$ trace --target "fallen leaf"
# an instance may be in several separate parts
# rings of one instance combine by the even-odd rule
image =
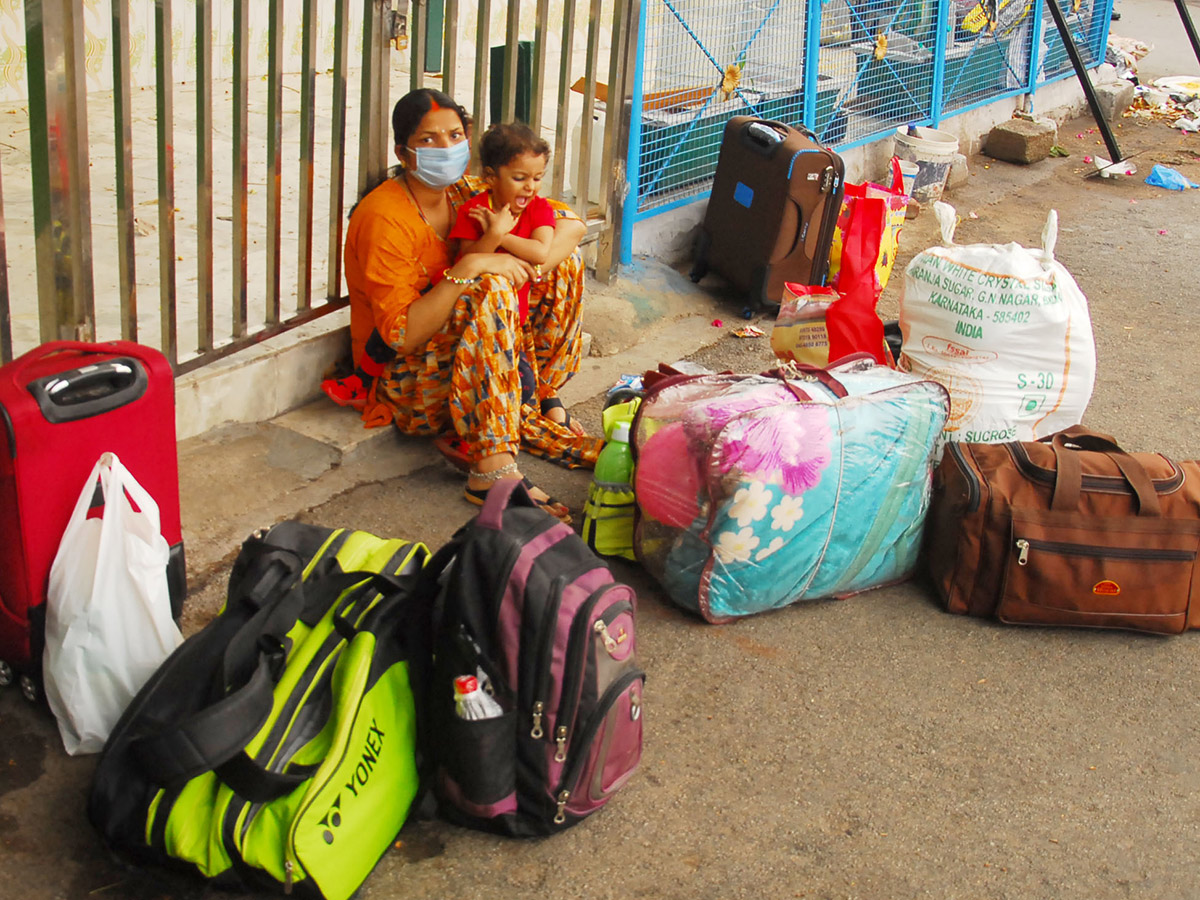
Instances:
[[[722,327],[724,322],[720,319],[714,319],[711,323],[713,327]]]

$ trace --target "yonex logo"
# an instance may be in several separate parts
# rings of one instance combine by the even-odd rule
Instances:
[[[364,748],[360,758],[351,772],[349,779],[344,785],[353,797],[357,797],[360,791],[368,782],[376,764],[380,762],[383,746],[384,734],[373,719],[364,742]],[[335,837],[335,831],[342,823],[341,804],[343,795],[339,792],[335,800],[326,814],[319,822],[324,829],[322,836],[326,844],[333,844]]]
[[[323,836],[324,841],[328,844],[332,844],[335,836],[332,830],[340,826],[342,820],[340,812],[341,794],[339,793],[326,815],[320,820],[320,824],[324,827]]]

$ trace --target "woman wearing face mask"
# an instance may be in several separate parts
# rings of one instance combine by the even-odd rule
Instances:
[[[375,378],[363,417],[370,422],[384,416],[405,433],[438,436],[443,453],[449,448],[468,476],[464,497],[478,504],[496,479],[521,476],[516,459],[520,446],[569,467],[593,466],[603,441],[585,435],[567,415],[556,393],[578,369],[581,345],[580,303],[584,268],[575,247],[586,228],[566,206],[556,205],[556,226],[547,261],[540,270],[510,254],[470,254],[454,263],[454,247],[446,240],[460,206],[485,186],[464,174],[470,157],[467,113],[445,94],[421,88],[402,97],[393,110],[393,128],[400,171],[362,199],[349,218],[344,258],[350,297],[353,359]],[[523,407],[520,367],[523,351],[534,380],[531,404]],[[551,513],[569,522],[568,510],[531,485],[531,494]],[[528,324],[520,325],[517,288],[531,280]]]

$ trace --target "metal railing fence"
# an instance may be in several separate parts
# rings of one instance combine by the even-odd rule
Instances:
[[[394,100],[412,87],[433,86],[453,95],[473,113],[475,141],[490,120],[523,118],[547,136],[555,150],[548,194],[573,203],[599,239],[597,274],[606,279],[614,272],[621,205],[610,200],[623,190],[624,122],[602,117],[607,97],[630,97],[632,0],[540,0],[494,4],[489,0],[112,0],[26,0],[0,10],[0,20],[19,16],[25,45],[9,47],[9,58],[26,59],[20,73],[0,67],[0,363],[45,340],[126,338],[159,347],[182,374],[345,306],[341,253],[347,210],[355,198],[383,180],[393,160],[390,113]],[[13,85],[23,78],[25,97],[12,98]]]
[[[810,129],[822,143],[843,149],[885,138],[901,125],[931,124],[1007,96],[1033,93],[1039,86],[1074,74],[1068,54],[1044,3],[1058,1],[1083,57],[1091,67],[1103,61],[1113,0],[754,0],[735,6],[715,0],[648,0],[641,5],[627,167],[631,189],[620,257],[626,264],[632,260],[632,223],[708,197],[726,122],[735,115],[755,115]]]

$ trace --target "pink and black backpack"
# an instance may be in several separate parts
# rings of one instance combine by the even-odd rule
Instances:
[[[428,697],[426,742],[441,814],[456,824],[516,836],[546,835],[563,830],[604,806],[635,770],[641,757],[643,726],[642,690],[646,676],[636,663],[636,595],[631,587],[614,581],[610,570],[570,528],[536,506],[520,480],[506,479],[491,487],[483,510],[434,556],[423,572],[428,584],[438,584],[433,611],[433,670]],[[456,711],[452,684],[459,675],[480,675],[504,712],[490,719],[462,719]]]

